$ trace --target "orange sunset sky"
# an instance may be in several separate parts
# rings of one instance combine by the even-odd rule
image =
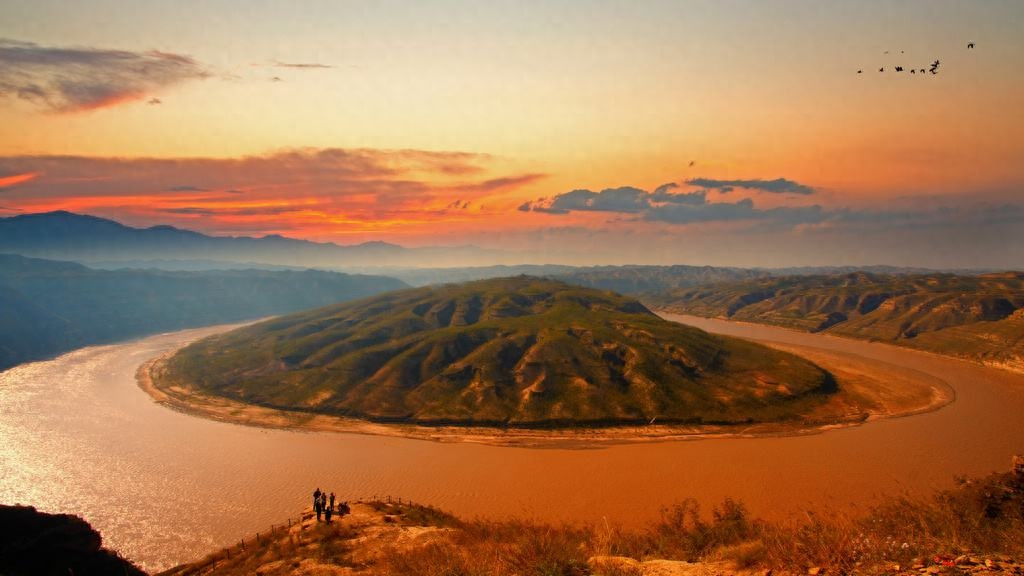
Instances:
[[[549,263],[671,263],[756,266],[887,264],[939,267],[1024,268],[1024,1],[1003,1],[472,1],[99,1],[1,0],[0,16],[0,217],[62,209],[110,218],[132,226],[167,224],[217,235],[277,235],[347,244],[379,240],[410,246],[475,245],[526,254]]]

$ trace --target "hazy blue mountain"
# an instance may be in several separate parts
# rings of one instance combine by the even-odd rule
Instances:
[[[74,263],[43,260],[0,254],[0,369],[29,360],[43,358],[82,346],[110,342],[166,331],[256,318],[322,306],[406,287],[400,280],[386,277],[357,275],[312,270],[294,271],[239,270],[231,271],[177,272],[151,270],[96,270]]]
[[[564,265],[510,265],[470,266],[439,268],[362,268],[358,271],[370,273],[371,271],[400,279],[412,286],[424,286],[525,275],[544,277],[549,277],[572,272],[576,267]]]
[[[0,218],[0,253],[12,253],[32,257],[89,263],[102,261],[107,269],[122,261],[205,260],[322,268],[362,266],[443,266],[491,263],[520,257],[509,253],[470,246],[407,248],[379,241],[347,246],[294,239],[273,235],[256,238],[243,236],[212,236],[164,225],[147,228],[133,228],[111,220],[61,211]]]
[[[722,267],[677,265],[671,266],[638,265],[620,266],[593,266],[581,267],[562,265],[496,265],[490,266],[438,268],[363,268],[359,270],[368,272],[372,270],[382,274],[400,279],[413,286],[422,286],[471,281],[522,275],[527,275],[555,279],[580,286],[637,295],[724,281],[733,281],[771,276],[770,271]]]
[[[822,275],[838,275],[862,272],[874,274],[903,275],[946,273],[965,275],[981,274],[996,271],[992,269],[977,268],[973,269],[953,268],[945,269],[883,265],[866,265],[864,266],[808,266],[777,268],[757,268],[756,270],[766,272],[773,276],[799,276]]]
[[[850,267],[812,267],[777,269],[751,269],[728,267],[677,265],[666,266],[650,265],[595,266],[538,265],[497,265],[489,266],[438,268],[360,268],[365,272],[374,272],[398,278],[413,286],[422,286],[497,278],[524,274],[554,279],[581,286],[640,296],[722,282],[729,282],[788,275],[842,274],[859,271],[895,274],[913,274],[925,269],[884,266]]]
[[[635,295],[643,295],[725,281],[736,281],[771,276],[770,272],[738,268],[703,266],[673,265],[675,266],[600,266],[581,268],[552,275],[554,278],[581,286]]]
[[[93,269],[114,270],[132,269],[143,270],[190,271],[232,270],[260,269],[265,270],[307,270],[311,267],[293,266],[255,262],[242,262],[202,259],[139,259],[136,260],[89,261],[88,266]]]

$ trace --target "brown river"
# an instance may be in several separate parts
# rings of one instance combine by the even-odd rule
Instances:
[[[955,475],[979,475],[1007,468],[1012,454],[1024,452],[1024,376],[895,347],[750,325],[667,315],[713,332],[839,351],[941,378],[956,390],[957,401],[937,411],[804,436],[691,440],[625,444],[589,449],[507,447],[349,434],[300,432],[249,427],[193,417],[158,405],[135,384],[135,370],[146,360],[213,329],[178,332],[122,344],[90,348],[0,372],[0,504],[28,504],[45,511],[81,514],[103,534],[105,543],[151,571],[194,559],[296,514],[307,504],[314,487],[336,492],[342,500],[391,495],[434,505],[467,517],[517,517],[553,521],[605,522],[635,527],[657,518],[662,507],[692,496],[709,508],[727,496],[743,500],[755,515],[778,518],[813,510],[862,508],[883,494],[921,493],[953,485]]]

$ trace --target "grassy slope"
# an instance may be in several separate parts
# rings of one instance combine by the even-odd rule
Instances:
[[[428,424],[548,425],[645,423],[655,417],[660,422],[717,422],[772,421],[795,418],[823,402],[835,386],[829,374],[801,358],[743,341],[712,336],[702,331],[662,320],[635,301],[615,294],[535,278],[517,277],[407,290],[276,319],[192,344],[168,361],[167,382],[182,382],[209,393],[258,404],[385,421],[412,421]]]
[[[675,291],[651,299],[652,304],[669,310],[711,317],[721,316],[739,320],[771,324],[802,330],[886,341],[936,352],[1011,365],[1024,359],[1024,273],[1006,273],[966,276],[942,274],[895,276],[856,273],[843,275],[772,278],[721,284]]]
[[[727,499],[706,515],[692,499],[664,509],[662,519],[641,530],[624,530],[607,526],[551,525],[515,520],[460,520],[431,508],[411,504],[361,503],[352,505],[352,514],[329,524],[316,522],[307,510],[303,521],[277,527],[239,545],[213,553],[202,560],[168,570],[162,576],[205,576],[329,574],[503,575],[542,574],[764,574],[766,569],[778,574],[807,574],[812,567],[825,574],[960,574],[973,572],[1019,574],[1024,550],[1024,475],[1002,472],[923,499],[889,499],[870,511],[854,515],[818,513],[774,523],[751,519],[742,504]],[[703,562],[700,566],[672,562]]]

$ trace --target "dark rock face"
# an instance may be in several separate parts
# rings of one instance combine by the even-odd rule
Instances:
[[[0,506],[0,574],[7,576],[66,576],[70,574],[77,576],[99,575],[146,576],[144,572],[114,552],[102,548],[102,537],[87,522],[76,516],[61,514],[56,515],[39,512],[32,507],[20,506]]]

